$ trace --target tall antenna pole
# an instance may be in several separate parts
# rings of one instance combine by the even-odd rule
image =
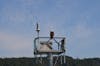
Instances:
[[[36,25],[36,29],[38,40],[38,46],[39,44],[39,33],[40,31],[38,21]],[[40,54],[40,61],[42,64],[42,58]]]
[[[39,44],[39,33],[40,31],[38,21],[36,24],[36,29],[38,41],[38,46]],[[35,44],[35,51],[37,51],[37,46]],[[37,55],[35,55],[35,56],[37,59]],[[36,58],[36,63],[37,61],[37,60]]]

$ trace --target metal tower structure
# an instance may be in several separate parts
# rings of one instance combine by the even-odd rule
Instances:
[[[34,40],[34,56],[37,57],[35,58],[40,57],[41,59],[37,59],[36,61],[38,63],[37,61],[41,61],[42,64],[42,61],[42,54],[43,56],[46,55],[47,57],[49,62],[49,66],[55,66],[53,65],[57,63],[58,62],[53,63],[53,56],[56,55],[61,55],[63,54],[64,55],[63,58],[62,60],[62,56],[61,56],[60,60],[61,60],[61,65],[64,61],[65,64],[66,62],[65,55],[64,56],[65,53],[66,52],[65,47],[65,42],[66,38],[64,37],[54,37],[54,32],[52,31],[50,31],[50,37],[40,37],[39,34],[40,31],[38,23],[37,24],[36,30],[37,32],[37,36]],[[57,58],[57,60],[58,60],[58,59]],[[63,62],[62,61],[63,60]]]

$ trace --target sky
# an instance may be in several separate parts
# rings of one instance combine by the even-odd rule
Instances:
[[[66,43],[66,55],[75,58],[87,58],[100,57],[100,0],[0,0],[0,57],[33,57],[33,41],[36,36],[36,30],[35,32],[36,23],[38,22],[40,26],[40,35],[43,36],[50,36],[48,35],[51,30],[55,31],[55,36],[65,36],[67,40]]]

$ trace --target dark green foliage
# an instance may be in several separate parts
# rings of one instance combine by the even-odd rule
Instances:
[[[36,63],[36,58],[28,58],[22,57],[24,58],[0,58],[0,66],[48,66],[48,59],[45,57],[43,57],[43,61],[41,65],[41,63]],[[71,57],[67,57],[66,55],[66,63],[64,64],[60,64],[60,59],[59,61],[60,57],[59,57],[56,65],[54,66],[100,66],[100,58],[94,58],[80,59],[74,59]],[[53,60],[54,64],[57,57],[54,57],[54,62]],[[38,59],[40,59],[39,57]]]

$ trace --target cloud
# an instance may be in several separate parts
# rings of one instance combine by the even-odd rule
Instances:
[[[12,55],[10,56],[29,56],[27,55],[31,56],[32,52],[32,47],[33,49],[32,43],[32,39],[30,39],[30,38],[18,35],[14,35],[3,32],[0,32],[0,49],[3,50],[1,51],[0,50],[0,54],[2,54],[6,52],[7,52],[8,54],[8,52]],[[3,56],[9,56],[9,54],[5,55]],[[5,51],[5,52],[1,52],[3,51]],[[25,53],[25,51],[26,51],[26,52]],[[30,54],[27,54],[28,53]],[[16,54],[17,54],[18,55],[16,55]]]

